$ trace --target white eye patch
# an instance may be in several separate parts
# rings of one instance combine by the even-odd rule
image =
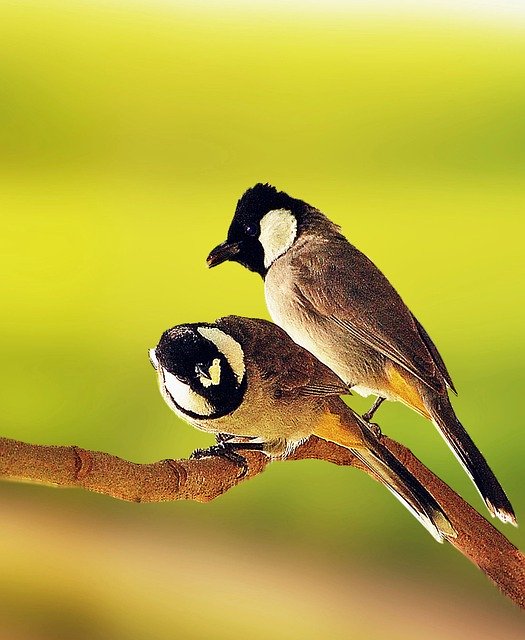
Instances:
[[[212,385],[217,385],[220,383],[221,371],[220,358],[215,358],[209,368],[208,372],[208,376],[199,375],[199,379],[202,385],[207,388]]]
[[[289,210],[283,209],[270,210],[261,220],[259,240],[264,250],[264,265],[267,268],[279,257],[285,253],[292,245],[297,235],[297,219]]]
[[[213,343],[224,356],[230,365],[239,385],[242,381],[245,373],[244,354],[240,344],[229,335],[217,328],[211,327],[198,327],[197,330],[203,337]],[[219,375],[220,377],[220,368]]]
[[[213,412],[213,407],[204,397],[192,390],[190,386],[180,380],[174,375],[163,369],[161,372],[161,382],[163,395],[167,403],[172,406],[174,401],[182,410],[193,413],[199,416],[210,416]]]

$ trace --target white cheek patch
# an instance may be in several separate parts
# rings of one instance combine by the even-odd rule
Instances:
[[[261,220],[259,240],[264,250],[264,265],[267,268],[279,257],[285,253],[292,245],[297,235],[297,219],[289,210],[283,209],[270,210]]]
[[[204,387],[209,387],[212,385],[217,385],[220,383],[221,371],[220,361],[219,358],[215,358],[212,364],[209,368],[208,373],[208,377],[203,376],[199,376],[199,380]]]
[[[230,365],[239,385],[242,381],[245,374],[244,353],[239,343],[237,342],[229,335],[217,328],[209,327],[198,327],[197,330],[203,337],[213,343],[224,356]],[[220,367],[219,369],[219,377],[220,375]]]
[[[162,369],[162,376],[161,381],[163,394],[167,403],[171,406],[174,401],[184,410],[195,414],[199,416],[210,416],[213,412],[213,407],[205,398],[191,389],[189,385],[181,381],[174,375]]]

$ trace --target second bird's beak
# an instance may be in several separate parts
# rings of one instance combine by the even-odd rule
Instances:
[[[212,379],[208,369],[207,371],[203,365],[196,365],[196,372],[203,378],[211,382],[213,380]]]
[[[239,253],[241,244],[240,242],[231,242],[225,241],[213,249],[207,257],[207,264],[210,268],[218,265],[228,260],[230,260]]]

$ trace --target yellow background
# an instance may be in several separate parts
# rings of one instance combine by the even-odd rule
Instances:
[[[508,17],[361,5],[358,9],[295,3],[55,2],[6,2],[0,8],[0,343],[1,435],[32,442],[81,445],[141,462],[186,455],[211,441],[177,419],[162,402],[146,354],[165,328],[181,322],[207,320],[231,313],[267,318],[260,278],[232,264],[208,272],[204,257],[224,237],[238,197],[256,181],[267,181],[323,209],[388,276],[438,344],[460,393],[453,405],[508,491],[521,523],[525,523],[523,407],[524,312],[523,273],[525,134],[525,23],[522,15]],[[307,461],[279,464],[211,504],[134,505],[80,492],[13,484],[1,484],[2,526],[0,593],[0,638],[5,639],[105,638],[465,638],[519,637],[522,619],[475,568],[450,547],[438,545],[388,493],[358,471]],[[433,427],[401,406],[388,405],[377,415],[384,431],[402,441],[486,516],[477,493]],[[500,526],[514,543],[525,547],[524,530]],[[348,401],[362,412],[369,403],[354,397]]]

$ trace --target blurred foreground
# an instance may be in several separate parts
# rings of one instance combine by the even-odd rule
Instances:
[[[158,509],[130,504],[109,512],[81,511],[72,501],[48,503],[37,500],[23,489],[1,500],[1,508],[9,515],[3,526],[2,582],[0,586],[0,640],[55,640],[59,638],[114,640],[189,638],[284,638],[289,639],[340,638],[446,638],[461,640],[466,638],[518,640],[523,637],[523,615],[511,604],[498,602],[498,593],[488,593],[481,599],[451,578],[443,585],[434,584],[429,573],[375,568],[355,557],[339,558],[326,550],[295,546],[261,535],[249,538],[208,528],[198,532],[186,525],[151,518]]]

